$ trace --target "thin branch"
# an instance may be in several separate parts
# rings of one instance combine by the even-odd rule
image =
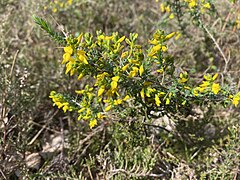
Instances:
[[[12,76],[13,70],[16,62],[17,56],[19,52],[19,50],[17,50],[14,56],[13,62],[11,68],[10,75],[10,79]]]
[[[171,133],[171,131],[170,131],[165,128],[161,126],[152,124],[144,123],[144,125],[149,126],[156,128],[158,128],[168,132],[169,133]]]
[[[214,43],[222,56],[225,62],[225,64],[224,73],[225,73],[227,68],[226,67],[229,61],[228,59],[227,61],[227,59],[218,43],[217,42],[216,40],[207,28],[201,21],[200,19],[199,21],[203,28],[207,33]]]

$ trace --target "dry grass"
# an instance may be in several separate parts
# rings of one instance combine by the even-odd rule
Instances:
[[[100,28],[107,33],[117,31],[122,34],[127,34],[131,32],[139,32],[140,42],[146,42],[155,29],[160,28],[170,32],[180,29],[174,20],[164,25],[163,20],[164,15],[160,12],[158,4],[154,1],[135,0],[130,2],[114,0],[101,1],[89,0],[79,0],[72,6],[53,13],[50,9],[43,11],[44,7],[51,1],[6,1],[2,0],[0,4],[0,125],[0,179],[56,179],[102,179],[106,178],[125,179],[131,178],[148,179],[201,179],[238,179],[240,170],[239,163],[240,156],[239,141],[240,130],[239,121],[239,108],[230,108],[227,112],[217,106],[213,106],[209,111],[199,110],[195,117],[177,124],[178,137],[158,129],[146,129],[135,124],[131,124],[132,120],[129,116],[122,118],[129,119],[129,123],[104,124],[91,131],[85,123],[76,120],[75,114],[64,114],[54,107],[48,97],[51,90],[74,92],[75,88],[83,85],[65,76],[61,64],[61,48],[49,39],[33,22],[32,15],[36,14],[49,20],[57,29],[63,25],[64,31],[76,34],[82,31],[94,32]],[[215,3],[219,16],[213,17],[207,15],[204,19],[204,24],[209,33],[191,24],[186,29],[187,33],[178,41],[173,43],[171,52],[175,57],[178,67],[198,72],[195,76],[200,77],[204,71],[211,72],[216,70],[221,73],[223,82],[229,83],[234,87],[240,87],[239,71],[240,63],[239,44],[239,31],[227,21],[234,19],[239,11],[239,3],[232,5],[227,1],[222,0]],[[209,136],[202,127],[214,128],[218,135],[207,139]],[[201,138],[206,138],[203,142]],[[115,120],[120,117],[116,116]],[[188,21],[187,17],[184,21]]]

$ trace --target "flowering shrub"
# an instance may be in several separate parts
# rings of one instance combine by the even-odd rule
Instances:
[[[64,111],[76,111],[78,114],[78,120],[84,120],[88,122],[91,129],[97,125],[101,120],[105,120],[111,113],[128,113],[132,116],[139,114],[147,118],[150,116],[151,111],[160,112],[163,114],[185,114],[187,109],[193,104],[200,105],[208,103],[220,103],[225,106],[231,103],[237,106],[240,100],[240,92],[235,95],[229,87],[218,82],[218,72],[213,75],[209,74],[205,74],[201,82],[196,83],[194,79],[186,72],[176,73],[174,63],[174,58],[169,54],[167,42],[178,34],[174,32],[168,34],[161,30],[157,30],[149,41],[149,48],[145,49],[137,43],[138,34],[132,33],[127,37],[121,36],[116,32],[106,36],[102,31],[97,31],[95,35],[88,33],[81,33],[77,38],[70,35],[60,38],[55,37],[61,36],[54,32],[46,22],[40,18],[34,17],[35,22],[43,29],[45,30],[56,40],[60,39],[64,46],[63,51],[64,51],[62,63],[67,67],[65,73],[77,78],[80,82],[83,78],[89,82],[84,88],[75,91],[75,96],[66,95],[52,91],[50,97],[56,106]],[[131,111],[132,107],[138,107],[136,112]],[[190,7],[194,7],[191,2],[186,1]]]
[[[45,10],[50,9],[53,13],[57,13],[56,12],[61,10],[66,9],[72,5],[73,4],[73,0],[69,0],[65,1],[61,0],[54,0],[52,1],[48,4],[49,5],[44,7]]]
[[[200,0],[202,1],[194,0],[182,0],[178,1],[172,0],[174,1],[161,1],[160,5],[160,9],[162,13],[166,13],[168,18],[171,19],[177,18],[180,23],[183,17],[184,16],[189,13],[194,20],[198,20],[202,14],[203,15],[205,13],[210,13],[214,12],[214,8],[212,1],[208,0]],[[158,2],[158,1],[159,0],[155,1]]]
[[[213,0],[164,0],[162,1],[156,0],[156,3],[158,3],[161,13],[165,15],[164,18],[164,22],[167,22],[175,19],[177,21],[179,28],[180,26],[180,31],[178,31],[178,36],[175,38],[178,39],[181,35],[181,33],[188,33],[185,31],[187,27],[188,26],[192,23],[200,27],[202,27],[207,16],[205,15],[209,15],[211,20],[214,16],[213,20],[214,20],[219,17],[218,9],[216,7],[217,1]],[[228,16],[225,23],[226,23],[235,30],[236,29],[240,29],[240,14],[238,4],[238,2],[233,0],[229,0],[229,2],[235,5],[235,8],[233,5],[229,12]]]

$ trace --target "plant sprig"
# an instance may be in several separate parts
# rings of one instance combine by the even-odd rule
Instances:
[[[65,37],[54,31],[53,29],[48,22],[41,18],[37,16],[33,15],[33,19],[37,25],[39,25],[41,29],[42,29],[47,32],[52,39],[57,42],[64,45],[66,44],[66,40]]]

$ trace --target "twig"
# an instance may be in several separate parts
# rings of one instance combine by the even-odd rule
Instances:
[[[39,132],[38,130],[38,132],[27,145],[29,145],[33,144],[38,137],[42,132],[44,129],[48,129],[47,128],[48,123],[47,123],[43,126],[42,127],[40,130]],[[58,112],[58,110],[54,112],[52,116],[47,119],[47,121],[51,120]],[[36,124],[36,123],[32,121],[32,123]]]
[[[47,127],[44,127],[45,129],[52,132],[57,134],[61,134],[62,133],[56,130],[52,129],[51,129]],[[36,122],[32,121],[29,122],[37,126],[42,127],[44,126]]]
[[[158,128],[168,132],[169,133],[171,133],[171,131],[170,131],[165,128],[161,126],[152,124],[144,123],[144,125],[149,126],[156,128]]]
[[[216,46],[223,58],[225,62],[224,74],[226,71],[227,67],[226,67],[229,61],[228,59],[227,61],[227,59],[219,45],[213,36],[203,23],[201,21],[200,19],[199,21],[203,28],[208,34]]]
[[[13,70],[16,62],[17,56],[19,52],[19,51],[18,49],[14,56],[13,62],[11,68],[10,75],[10,79],[12,76]]]
[[[94,180],[89,166],[88,164],[87,167],[91,180]]]
[[[62,118],[60,118],[61,134],[61,161],[63,158],[64,144],[64,126],[62,120]]]
[[[77,151],[79,151],[80,150],[82,145],[89,140],[98,133],[102,131],[104,128],[104,124],[98,127],[90,134],[84,139],[82,140],[80,140],[79,145],[79,147]]]
[[[7,179],[2,170],[0,168],[0,171],[4,179]]]

